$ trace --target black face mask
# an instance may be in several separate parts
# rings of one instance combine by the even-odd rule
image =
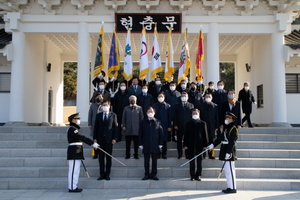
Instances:
[[[97,98],[96,101],[98,103],[102,103],[103,102],[103,98]]]
[[[193,87],[192,86],[191,91],[195,91],[196,89],[197,88]]]
[[[135,104],[137,102],[134,100],[130,100],[130,102],[129,100],[130,104]]]

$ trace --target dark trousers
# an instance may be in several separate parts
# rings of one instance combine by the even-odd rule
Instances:
[[[145,176],[149,176],[150,174],[150,156],[152,160],[152,168],[151,175],[152,175],[156,176],[157,172],[157,154],[155,153],[144,153],[144,162]]]
[[[181,135],[177,135],[177,147],[178,157],[182,157],[183,151],[183,137],[185,136]],[[188,153],[186,149],[185,152],[185,156],[188,157]]]
[[[138,136],[125,136],[126,140],[126,156],[129,156],[130,158],[130,151],[131,141],[133,141],[134,147],[134,156],[138,156]]]
[[[167,155],[167,141],[163,141],[162,154],[163,155]]]
[[[190,176],[193,177],[197,177],[202,175],[202,156],[200,156],[198,157],[190,162]],[[195,161],[196,159],[197,165],[197,169],[195,172]],[[192,158],[196,155],[194,154],[192,155],[191,156],[189,151],[190,158]]]
[[[242,119],[242,124],[246,121],[247,121],[248,127],[252,127],[251,119],[250,118],[250,114],[252,113],[245,113],[245,115]]]
[[[111,157],[107,155],[102,151],[99,149],[97,150],[99,157],[98,155],[99,160],[100,170],[100,176],[109,176],[111,171],[112,159]],[[100,144],[100,148],[107,152],[107,153],[112,154],[112,143],[107,143],[105,139],[105,137]],[[105,162],[105,156],[106,158],[106,165]]]

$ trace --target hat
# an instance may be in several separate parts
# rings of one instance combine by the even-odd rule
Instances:
[[[73,114],[68,117],[68,121],[70,122],[74,119],[80,119],[80,117],[79,113],[74,113],[76,114]]]
[[[225,118],[230,118],[234,120],[236,120],[237,117],[232,113],[230,112],[226,112]]]

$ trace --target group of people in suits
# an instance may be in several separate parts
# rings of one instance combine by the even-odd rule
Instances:
[[[151,84],[146,84],[141,86],[141,82],[137,78],[133,78],[129,87],[127,82],[118,83],[115,79],[110,81],[110,88],[106,88],[109,84],[105,83],[103,74],[97,80],[93,80],[95,91],[91,101],[88,122],[93,137],[93,141],[88,141],[88,145],[93,143],[99,160],[100,172],[99,180],[105,179],[110,181],[111,161],[111,157],[104,154],[102,150],[112,155],[113,144],[125,138],[126,144],[125,159],[130,159],[131,155],[130,150],[131,142],[133,142],[134,149],[133,158],[139,159],[138,150],[140,147],[144,155],[144,161],[145,175],[142,180],[152,179],[159,180],[157,176],[157,158],[167,159],[167,142],[172,141],[177,142],[177,147],[178,159],[183,159],[183,148],[186,159],[191,159],[202,151],[208,148],[208,155],[210,159],[215,159],[214,152],[214,147],[220,143],[226,146],[225,140],[234,146],[238,133],[237,129],[227,129],[231,127],[241,128],[243,122],[247,120],[249,127],[252,127],[250,118],[252,102],[255,102],[252,92],[250,91],[248,82],[244,84],[244,88],[240,91],[238,100],[236,99],[234,90],[224,91],[224,82],[220,80],[217,84],[217,90],[214,89],[214,82],[209,82],[208,87],[204,87],[202,83],[198,82],[194,82],[190,83],[186,80],[182,80],[178,86],[174,81],[163,85],[159,76]],[[205,154],[190,162],[190,171],[191,181],[196,180],[201,181],[202,165],[202,161],[205,157]],[[222,192],[229,193],[236,192],[235,178],[231,181],[231,185]],[[234,163],[226,162],[225,169],[231,170],[232,178]],[[230,158],[234,162],[235,158],[235,153],[226,147],[226,151],[231,154]],[[226,153],[226,156],[219,156],[220,160],[228,160],[229,158]],[[241,107],[246,116],[242,119]],[[152,161],[152,170],[150,173],[150,157]],[[242,101],[242,108],[239,101]],[[243,107],[248,107],[248,111]]]

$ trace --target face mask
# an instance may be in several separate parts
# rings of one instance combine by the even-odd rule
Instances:
[[[243,88],[246,90],[249,90],[249,87],[248,86]]]
[[[144,93],[147,93],[148,89],[142,89],[143,94]]]
[[[235,95],[232,94],[228,95],[229,100],[230,99],[233,99],[235,97],[233,96]]]
[[[184,89],[186,88],[186,85],[185,84],[181,84],[181,88]]]
[[[126,86],[121,86],[120,89],[122,90],[126,90]]]
[[[197,88],[193,87],[192,86],[191,91],[195,91],[196,89]]]
[[[135,100],[130,100],[130,102],[129,100],[130,104],[134,105],[136,102]]]
[[[164,100],[164,98],[160,97],[159,99],[158,97],[158,100],[161,104]]]
[[[173,91],[175,90],[175,86],[170,86],[170,90]]]
[[[217,88],[220,90],[223,90],[224,86],[219,85]]]
[[[109,111],[109,107],[107,106],[103,106],[102,109],[104,112],[108,112]]]
[[[154,117],[154,113],[149,113],[146,115],[150,118]]]
[[[229,123],[230,122],[226,119],[225,118],[224,122],[227,126]]]
[[[75,124],[80,125],[80,120],[77,120],[77,123]]]
[[[194,115],[191,117],[195,120],[199,119],[199,115]]]
[[[181,101],[184,102],[186,102],[187,101],[187,97],[181,97]]]
[[[211,98],[206,98],[205,101],[209,103],[210,101],[211,103]]]
[[[161,81],[155,81],[156,86],[157,85],[161,85]]]
[[[211,90],[214,89],[214,86],[209,86],[209,87]]]
[[[103,85],[101,85],[99,86],[100,90],[104,90],[105,86]]]

